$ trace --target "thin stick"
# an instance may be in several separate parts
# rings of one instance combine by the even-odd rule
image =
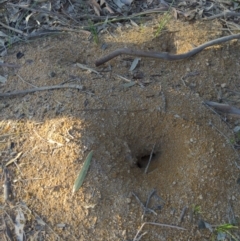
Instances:
[[[142,216],[142,221],[144,217],[146,212],[146,208],[148,208],[148,205],[152,196],[153,196],[153,193],[154,195],[156,191],[154,188],[149,195],[145,206],[144,212]]]
[[[136,241],[140,241],[143,236],[147,234],[147,232],[145,232],[140,235],[139,236],[136,240]]]
[[[180,223],[182,222],[186,213],[187,207],[185,206],[182,211],[179,219]]]
[[[147,212],[151,212],[156,215],[158,214],[153,210],[144,206],[144,205],[138,197],[133,191],[132,193],[136,199],[137,201],[140,205],[142,209],[146,212],[147,210]]]
[[[16,64],[4,63],[0,63],[0,66],[5,67],[16,68],[20,68],[21,66]]]
[[[16,74],[22,81],[26,83],[35,88],[38,88],[38,86],[36,86],[24,80],[20,75]]]
[[[180,60],[188,58],[200,52],[204,49],[213,45],[215,45],[235,39],[239,39],[240,38],[240,34],[234,34],[236,35],[232,35],[219,38],[205,43],[197,47],[186,53],[180,54],[172,54],[165,52],[160,52],[148,51],[148,52],[140,50],[135,50],[128,48],[124,48],[118,49],[103,57],[97,60],[96,59],[95,65],[97,66],[101,65],[118,56],[123,54],[128,55],[140,57],[147,57],[161,59],[167,60],[169,61]]]
[[[0,25],[4,26],[3,27],[18,33],[22,35],[26,36],[28,35],[23,32],[23,31],[16,29],[4,24],[5,23],[0,22]]]
[[[162,106],[163,112],[164,113],[166,113],[166,98],[163,91],[161,91],[161,95],[163,103],[163,108]]]
[[[144,205],[138,197],[133,191],[132,193],[134,197],[135,197],[137,201],[140,205],[142,208],[143,209],[145,209],[145,206]]]
[[[133,241],[137,241],[137,238],[139,234],[145,225],[152,225],[164,227],[172,228],[180,230],[187,230],[187,229],[177,226],[165,224],[158,223],[152,222],[146,222],[144,223],[143,223],[135,236],[133,240]]]
[[[16,157],[15,157],[9,161],[5,164],[6,167],[18,160],[21,156],[23,152],[19,152]]]
[[[146,175],[147,172],[152,159],[153,154],[156,143],[155,143],[153,147],[150,155],[149,160],[144,172]]]
[[[240,13],[229,11],[224,11],[224,12],[208,17],[202,19],[205,20],[212,20],[216,18],[225,17],[223,18],[232,17],[239,17],[240,15]]]
[[[30,89],[18,91],[16,91],[5,93],[0,94],[0,98],[5,98],[15,96],[27,94],[32,93],[38,91],[52,90],[54,89],[71,88],[81,90],[83,90],[83,86],[79,85],[55,85],[53,86],[47,86],[41,87]]]

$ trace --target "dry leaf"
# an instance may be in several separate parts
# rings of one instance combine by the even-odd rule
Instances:
[[[179,7],[183,6],[187,6],[187,3],[184,1],[183,1],[179,3],[178,6]]]
[[[152,4],[153,0],[147,0],[147,6],[150,6]]]
[[[172,12],[175,19],[178,19],[178,11],[176,10],[177,9],[172,7]]]
[[[133,71],[137,66],[139,62],[141,59],[142,58],[135,58],[131,65],[130,69],[129,70],[129,71]]]
[[[137,83],[135,81],[131,81],[133,82],[126,83],[122,85],[124,88],[128,88],[133,86]]]
[[[5,84],[7,82],[7,78],[5,78],[5,77],[0,75],[0,83]]]
[[[200,9],[197,14],[196,19],[202,19],[202,17],[204,9]]]
[[[0,37],[8,37],[8,35],[7,35],[1,31],[0,32]]]
[[[107,9],[109,13],[113,14],[114,12],[110,7],[106,1],[104,0],[100,0],[100,5],[102,8],[105,4],[106,7],[104,8]]]
[[[99,4],[98,4],[96,0],[89,0],[89,3],[93,8],[95,12],[98,16],[100,16],[101,8]]]
[[[92,72],[99,75],[100,75],[100,73],[93,69],[88,67],[85,65],[78,63],[76,63],[76,66],[80,67],[81,69],[88,70],[91,74]]]
[[[124,6],[126,5],[120,0],[113,0],[113,1],[120,9]]]
[[[184,17],[189,21],[194,19],[196,15],[196,10],[193,10],[183,13]]]
[[[137,23],[130,19],[131,24],[136,27],[139,27]]]
[[[130,4],[134,1],[132,0],[122,0],[120,1],[126,5],[132,5]]]
[[[214,5],[212,2],[209,7],[205,7],[204,10],[205,11],[207,12],[213,9]]]
[[[163,6],[161,7],[165,7],[169,8],[169,4],[163,0],[160,0],[160,7]]]

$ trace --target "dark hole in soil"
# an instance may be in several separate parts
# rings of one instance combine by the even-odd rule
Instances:
[[[147,164],[148,164],[151,153],[150,154],[141,156],[139,157],[137,157],[137,167],[142,168],[146,168]],[[151,161],[150,166],[151,164],[155,159],[156,155],[155,153],[154,153],[153,152]]]

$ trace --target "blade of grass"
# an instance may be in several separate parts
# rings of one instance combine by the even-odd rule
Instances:
[[[79,189],[82,185],[88,170],[90,165],[93,153],[93,151],[90,151],[90,152],[87,157],[85,161],[84,162],[82,169],[81,169],[77,178],[75,181],[72,192],[73,194],[77,191],[79,190]]]
[[[169,7],[168,11],[164,13],[163,18],[159,23],[158,29],[157,30],[155,34],[155,37],[158,37],[159,36],[161,32],[164,28],[171,18],[171,13],[170,15],[171,8],[174,3],[174,0],[173,0]]]

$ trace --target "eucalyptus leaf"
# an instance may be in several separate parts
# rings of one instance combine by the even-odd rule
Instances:
[[[0,75],[0,83],[4,83],[3,84],[7,82],[7,78],[3,76]]]
[[[142,58],[135,58],[131,65],[130,69],[129,70],[129,71],[133,71],[137,66],[139,62],[141,59]]]
[[[217,234],[217,239],[218,241],[222,241],[225,240],[226,236],[226,233],[220,232]]]
[[[214,232],[213,231],[212,225],[206,222],[203,223],[205,223],[205,227],[208,229],[209,229],[210,232]]]
[[[87,157],[85,161],[84,162],[82,169],[81,169],[77,178],[75,181],[72,192],[73,194],[77,191],[79,190],[79,189],[82,185],[88,171],[91,161],[93,153],[93,151],[90,151],[90,152]]]
[[[133,86],[137,83],[135,81],[131,81],[131,82],[123,84],[124,89],[125,88],[128,88]]]

